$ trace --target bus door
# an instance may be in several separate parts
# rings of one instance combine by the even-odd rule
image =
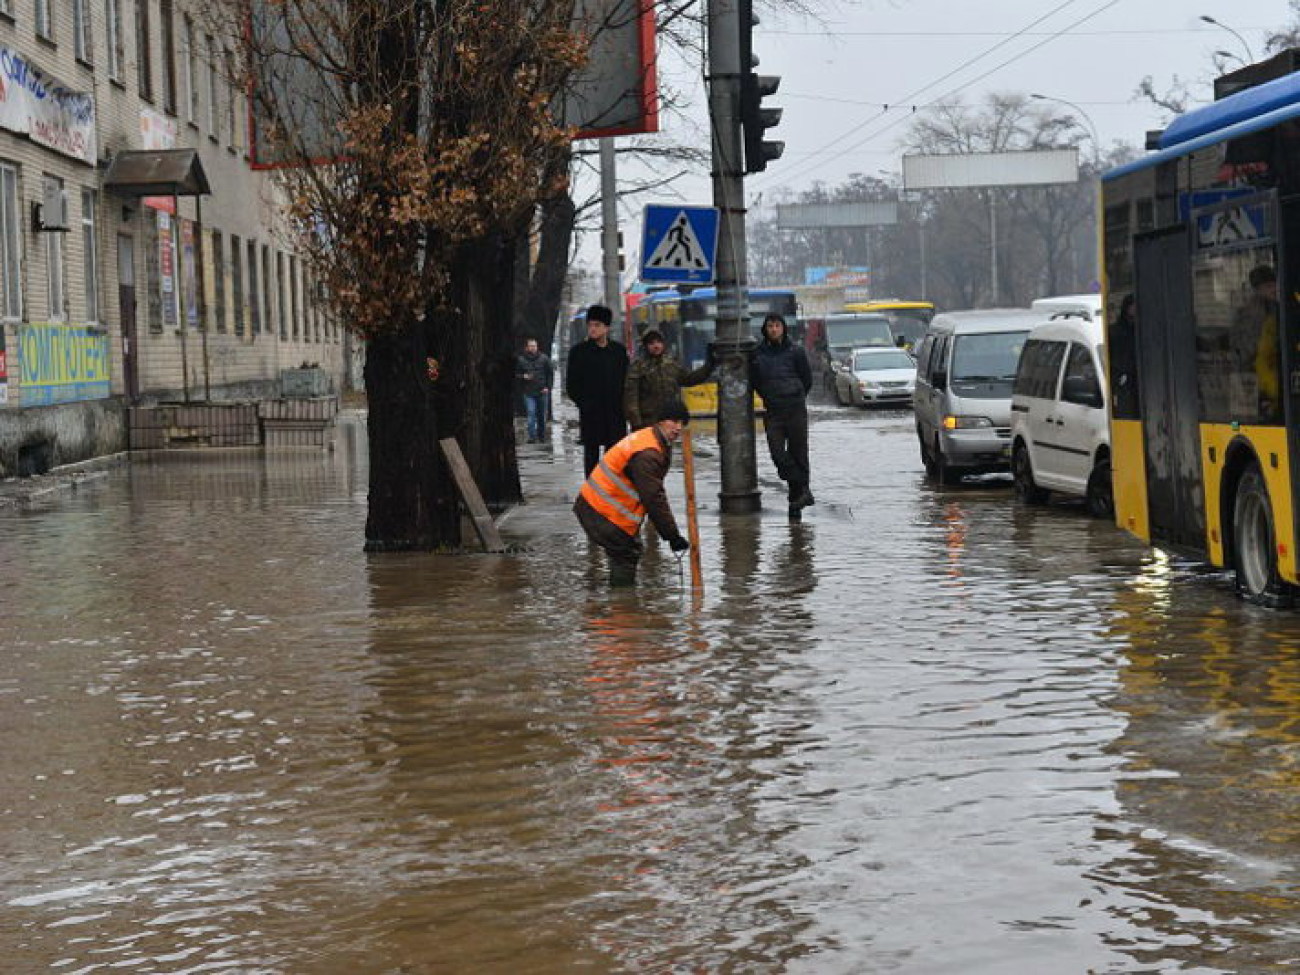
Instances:
[[[1151,541],[1198,552],[1206,551],[1197,390],[1196,338],[1192,308],[1192,279],[1187,230],[1184,225],[1135,237],[1134,248],[1138,354],[1144,381],[1143,427]]]
[[[1281,337],[1279,354],[1280,389],[1291,470],[1292,511],[1296,520],[1293,539],[1300,540],[1300,200],[1292,199],[1281,203],[1280,252],[1278,256],[1279,278],[1279,306]]]

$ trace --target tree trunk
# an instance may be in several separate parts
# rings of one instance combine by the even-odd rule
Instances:
[[[416,324],[400,332],[377,335],[368,344],[364,374],[368,403],[369,462],[369,505],[366,526],[366,551],[387,551],[454,549],[462,545],[458,494],[439,451],[436,387],[447,378],[430,379],[427,372],[425,330]]]
[[[577,210],[570,194],[563,193],[543,203],[541,211],[540,243],[524,308],[523,331],[536,336],[543,351],[549,352],[560,316],[564,284],[568,267]]]
[[[516,349],[513,334],[513,314],[515,240],[513,236],[494,235],[460,249],[452,275],[453,309],[446,314],[457,320],[449,336],[467,368],[464,396],[456,405],[459,419],[454,430],[485,503],[496,508],[522,500],[515,443],[514,376]]]

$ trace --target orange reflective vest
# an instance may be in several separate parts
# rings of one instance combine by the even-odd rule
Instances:
[[[626,474],[626,467],[632,456],[646,449],[664,450],[652,425],[634,432],[605,452],[580,491],[581,496],[601,515],[629,535],[637,534],[646,515],[646,510],[633,484]]]

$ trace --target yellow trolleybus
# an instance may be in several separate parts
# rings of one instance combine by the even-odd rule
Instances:
[[[1181,116],[1163,132],[1157,152],[1105,174],[1102,184],[1103,242],[1114,493],[1117,524],[1150,543],[1234,570],[1237,591],[1249,601],[1272,606],[1290,605],[1300,578],[1297,490],[1300,486],[1300,73],[1272,80]]]

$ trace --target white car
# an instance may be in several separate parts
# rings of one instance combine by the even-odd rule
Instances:
[[[1029,335],[1018,364],[1011,408],[1011,466],[1018,498],[1029,504],[1043,504],[1052,492],[1085,498],[1090,512],[1099,517],[1113,517],[1111,462],[1103,329],[1099,321],[1076,314],[1064,314],[1036,326]]]
[[[838,365],[835,370],[835,385],[837,401],[842,405],[870,406],[881,405],[910,406],[915,392],[916,364],[910,355],[901,349],[872,347],[851,350],[846,363]]]

